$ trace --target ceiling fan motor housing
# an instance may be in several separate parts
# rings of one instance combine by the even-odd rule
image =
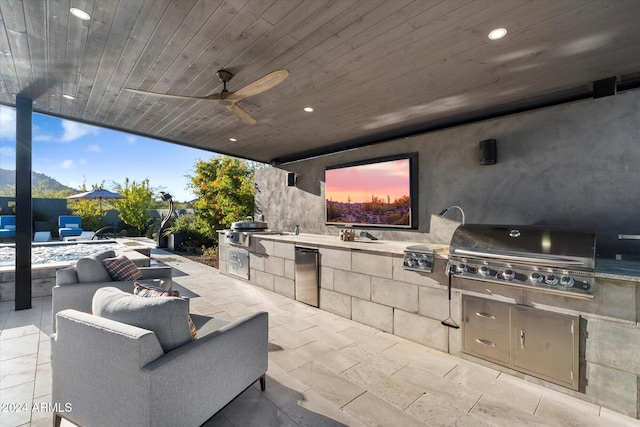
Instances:
[[[222,69],[216,72],[220,80],[224,83],[225,83],[231,80],[233,76],[233,74],[226,70]]]

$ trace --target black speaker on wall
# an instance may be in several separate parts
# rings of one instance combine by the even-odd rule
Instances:
[[[296,184],[296,174],[292,172],[288,172],[287,175],[287,186],[295,186]]]
[[[497,146],[496,139],[489,139],[480,141],[479,145],[480,159],[480,165],[492,165],[497,163]]]

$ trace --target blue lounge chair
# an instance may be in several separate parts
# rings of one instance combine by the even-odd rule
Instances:
[[[59,236],[60,240],[63,240],[65,236],[77,236],[81,235],[84,230],[82,229],[81,216],[73,216],[67,215],[65,216],[59,216],[58,220],[59,228]]]
[[[0,239],[15,238],[16,226],[16,220],[15,215],[2,215],[0,218]]]

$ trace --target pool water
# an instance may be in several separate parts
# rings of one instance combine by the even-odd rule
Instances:
[[[55,263],[72,262],[81,258],[87,256],[108,250],[115,250],[126,246],[116,242],[102,243],[98,243],[94,242],[90,243],[56,243],[58,242],[32,246],[32,265],[43,265]],[[14,245],[5,245],[0,248],[0,268],[5,267],[15,267],[15,249]]]

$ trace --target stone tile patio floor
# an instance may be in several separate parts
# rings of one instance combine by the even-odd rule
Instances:
[[[154,259],[174,267],[174,281],[183,296],[191,296],[191,313],[215,316],[231,320],[253,311],[264,310],[270,312],[270,341],[267,389],[263,394],[255,384],[207,422],[207,426],[448,426],[640,426],[640,421],[447,354],[428,348],[222,275],[217,270],[160,250],[154,250]],[[34,298],[32,309],[15,312],[12,301],[0,302],[0,378],[0,426],[50,426],[52,421],[51,412],[33,411],[32,407],[49,401],[51,390],[50,359],[51,297]],[[29,410],[8,411],[10,403]]]

